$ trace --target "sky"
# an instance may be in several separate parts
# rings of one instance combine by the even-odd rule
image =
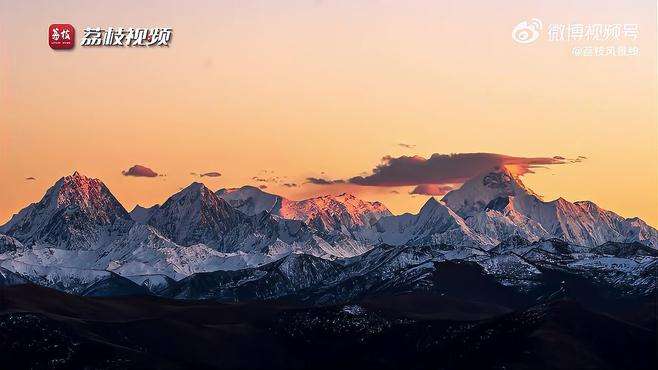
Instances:
[[[38,201],[57,179],[76,171],[102,180],[127,209],[159,203],[192,181],[201,181],[213,190],[244,185],[267,186],[265,190],[295,199],[330,193],[351,192],[367,200],[380,200],[395,213],[416,212],[428,197],[459,186],[460,177],[444,173],[478,153],[492,153],[492,163],[520,163],[524,183],[546,199],[590,200],[623,216],[637,216],[658,227],[658,153],[656,35],[656,2],[648,0],[522,1],[387,1],[383,0],[231,1],[107,1],[93,4],[74,1],[0,1],[0,224],[31,202]],[[575,57],[571,47],[607,45],[611,42],[550,42],[545,33],[532,45],[514,43],[510,33],[520,21],[540,18],[546,31],[549,24],[639,24],[639,38],[615,43],[639,48],[639,56]],[[51,23],[71,23],[76,29],[79,41],[84,27],[173,27],[171,46],[165,48],[77,47],[69,51],[52,51],[47,44],[47,29]],[[395,173],[396,181],[376,180],[398,168],[414,179]],[[158,176],[130,176],[146,173],[142,165]]]

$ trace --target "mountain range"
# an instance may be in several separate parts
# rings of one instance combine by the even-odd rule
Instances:
[[[365,296],[396,291],[437,289],[434,277],[447,262],[464,263],[491,277],[496,283],[526,292],[540,290],[551,271],[587,276],[619,293],[650,294],[656,290],[655,272],[658,255],[658,231],[638,218],[624,218],[587,201],[543,200],[503,166],[477,176],[438,200],[430,198],[416,214],[394,215],[380,202],[366,202],[350,194],[292,200],[249,186],[213,192],[201,183],[193,183],[159,205],[127,211],[100,180],[74,173],[55,182],[40,201],[24,208],[0,229],[0,276],[5,284],[26,281],[82,295],[155,294],[177,298],[233,300],[291,297],[316,303],[344,301]]]

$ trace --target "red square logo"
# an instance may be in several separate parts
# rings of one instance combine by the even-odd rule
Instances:
[[[48,36],[49,44],[51,48],[56,50],[61,49],[70,49],[74,47],[75,43],[75,30],[73,26],[69,24],[51,24],[48,31]]]

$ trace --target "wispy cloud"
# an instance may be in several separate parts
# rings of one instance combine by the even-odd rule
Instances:
[[[417,146],[414,144],[402,143],[398,143],[397,145],[404,148],[411,149],[415,148]]]

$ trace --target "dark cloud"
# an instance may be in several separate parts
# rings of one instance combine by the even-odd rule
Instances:
[[[416,145],[414,144],[400,143],[396,144],[401,147],[407,148],[408,149],[412,149],[416,147]]]
[[[208,172],[200,174],[200,177],[220,177],[221,175],[221,173],[217,172]]]
[[[459,184],[486,171],[503,166],[513,166],[514,172],[518,175],[530,173],[536,168],[543,166],[568,163],[568,161],[551,157],[518,157],[492,153],[458,153],[454,154],[434,154],[428,158],[417,156],[405,156],[397,157],[387,156],[382,159],[382,163],[374,168],[369,175],[353,177],[347,180],[329,180],[322,178],[307,178],[308,182],[320,185],[328,185],[340,183],[347,183],[365,186],[393,187],[398,186],[416,186],[424,184]]]
[[[27,181],[33,181],[37,179],[34,177],[28,177],[24,179]]]
[[[261,185],[257,187],[260,189],[267,189],[267,185]]]
[[[438,196],[444,195],[453,189],[453,187],[449,185],[433,184],[422,184],[415,187],[409,194],[421,195],[425,195]]]
[[[553,158],[557,160],[564,160],[567,158],[560,156],[554,156]]]
[[[308,183],[318,185],[323,185],[340,184],[345,183],[345,180],[330,180],[322,178],[312,177],[307,177],[306,179],[306,183]]]
[[[284,183],[280,185],[282,185],[282,186],[290,188],[298,187],[299,186],[295,183]]]
[[[160,176],[156,172],[149,168],[141,165],[134,165],[126,171],[122,171],[123,176],[144,177],[156,177]]]
[[[391,190],[390,193],[395,194],[399,194],[399,191],[395,190]]]

